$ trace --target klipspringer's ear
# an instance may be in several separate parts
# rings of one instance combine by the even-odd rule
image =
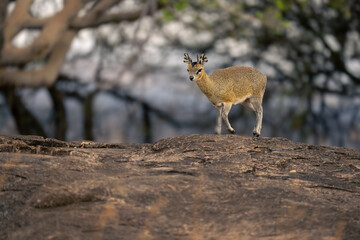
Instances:
[[[199,60],[197,61],[202,65],[204,65],[207,61],[208,63],[208,58],[206,57],[204,53],[202,53]]]
[[[190,58],[188,53],[184,53],[184,63],[192,64],[192,59]]]

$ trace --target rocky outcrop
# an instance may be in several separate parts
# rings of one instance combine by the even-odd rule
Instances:
[[[153,144],[112,144],[89,142],[65,142],[33,136],[0,136],[0,239],[360,239],[360,151],[335,147],[314,146],[294,142],[281,138],[253,138],[230,135],[187,135],[162,140]]]

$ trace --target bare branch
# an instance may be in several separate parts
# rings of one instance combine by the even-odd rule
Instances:
[[[105,0],[99,1],[82,17],[78,17],[79,12],[91,0],[72,0],[65,1],[64,7],[61,11],[50,17],[42,18],[37,18],[30,15],[28,10],[33,2],[33,0],[23,0],[17,2],[14,9],[5,22],[3,43],[3,47],[0,52],[0,86],[8,85],[19,87],[24,86],[33,87],[50,86],[56,81],[56,77],[63,62],[72,40],[79,29],[98,26],[105,23],[137,20],[143,12],[143,7],[136,8],[132,10],[125,10],[119,13],[111,13],[107,12],[110,8],[122,0]],[[41,29],[40,35],[30,45],[23,48],[18,48],[12,44],[13,37],[23,29],[30,29]],[[25,71],[22,67],[30,62],[44,60],[46,61],[42,69]],[[9,66],[15,66],[19,69],[10,69]],[[2,39],[0,37],[0,44]]]
[[[28,10],[31,5],[33,1],[34,0],[24,0],[22,1],[18,1],[13,11],[8,18],[5,23],[6,27],[5,28],[4,34],[5,38],[5,42],[9,43],[12,39],[21,29],[22,23],[27,21],[30,17],[28,13]]]
[[[28,18],[28,20],[23,23],[22,26],[23,28],[32,29],[41,29],[55,16],[51,16],[49,17],[42,18],[32,17]]]
[[[13,34],[17,32],[25,21],[31,19],[28,13],[24,18],[18,18],[19,16],[13,18],[13,22],[9,17],[9,23],[6,27],[7,31],[5,35],[6,36],[5,40],[6,40],[3,50],[0,57],[0,65],[18,65],[25,64],[31,61],[38,60],[43,58],[52,51],[58,40],[62,38],[62,36],[67,29],[69,20],[73,18],[83,6],[82,0],[73,0],[68,2],[60,12],[50,18],[49,22],[44,26],[40,34],[34,42],[25,48],[18,48],[12,45],[12,41]],[[30,0],[25,0],[24,2],[20,1],[20,3],[31,2]],[[16,12],[15,16],[21,13],[20,9],[20,13]]]
[[[111,23],[117,23],[123,21],[133,21],[137,19],[141,16],[142,8],[136,8],[138,9],[128,10],[124,11],[120,13],[109,14],[103,14],[99,16],[96,16],[96,14],[83,17],[81,18],[77,18],[72,22],[70,23],[70,27],[75,29],[79,29],[91,27],[97,27],[102,24]]]
[[[348,75],[355,84],[360,84],[360,78],[351,73],[347,68],[343,59],[342,54],[345,51],[342,49],[338,51],[334,51],[325,39],[324,34],[325,33],[319,32],[311,23],[310,25],[309,19],[305,17],[306,15],[306,10],[304,10],[304,8],[301,4],[297,3],[296,5],[300,11],[300,13],[297,17],[302,24],[313,34],[317,37],[330,53],[330,58],[333,64],[335,64],[338,70]],[[321,26],[322,23],[321,23],[320,19],[316,17],[317,15],[313,8],[311,7],[310,6],[310,10],[312,13],[313,18],[311,18],[312,21],[316,21],[318,25],[320,25],[321,29],[325,26]],[[343,48],[343,43],[339,45]],[[338,35],[334,34],[332,34],[336,37]],[[345,26],[349,27],[345,23],[344,27]],[[348,31],[344,29],[344,32]]]
[[[34,87],[51,86],[55,81],[59,70],[62,65],[66,55],[66,53],[71,44],[72,41],[76,34],[76,32],[72,30],[68,30],[63,36],[60,40],[55,46],[50,56],[48,61],[45,66],[41,69],[36,71],[21,71],[9,70],[5,68],[0,68],[0,86],[8,85],[13,86],[21,87],[22,86]]]

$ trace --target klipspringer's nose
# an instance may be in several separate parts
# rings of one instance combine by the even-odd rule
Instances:
[[[192,82],[194,78],[194,76],[189,76],[189,78]]]

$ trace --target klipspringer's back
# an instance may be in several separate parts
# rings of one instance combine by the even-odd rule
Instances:
[[[254,68],[250,67],[240,66],[236,66],[234,67],[230,67],[228,68],[215,70],[210,76],[210,78],[218,87],[218,88],[232,93],[239,96],[252,95],[260,97],[264,94],[265,89],[267,81],[266,75],[263,74],[259,71]]]

